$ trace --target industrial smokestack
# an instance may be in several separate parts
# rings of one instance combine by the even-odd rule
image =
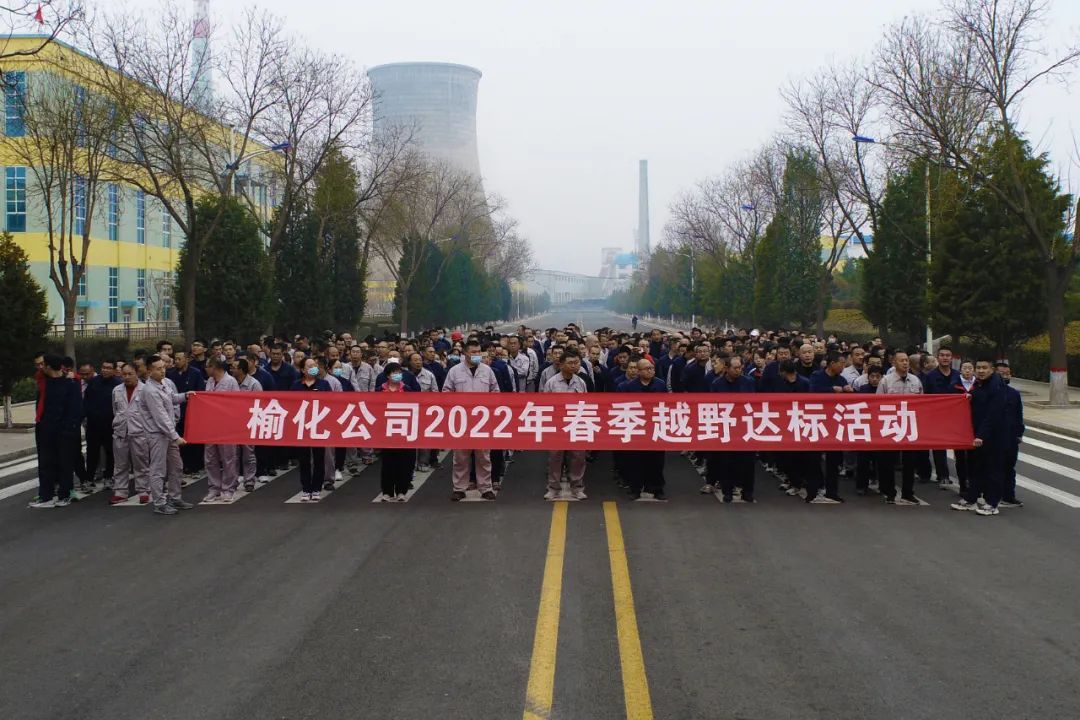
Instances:
[[[645,258],[650,252],[650,247],[648,173],[648,160],[639,160],[639,212],[636,251],[639,258]]]
[[[209,0],[194,0],[194,10],[192,44],[192,69],[193,99],[196,105],[201,108],[207,108],[211,99],[212,91],[211,62],[209,41],[210,35]]]

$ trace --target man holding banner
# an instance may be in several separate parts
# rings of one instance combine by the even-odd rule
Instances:
[[[471,339],[466,343],[464,361],[449,369],[443,388],[443,393],[499,393],[498,382],[492,369],[484,362],[479,341]],[[476,449],[454,449],[453,464],[453,491],[450,499],[455,502],[465,499],[469,483],[471,464],[475,463],[477,486],[484,500],[494,501],[496,497],[492,487],[492,476],[490,455],[486,450]]]

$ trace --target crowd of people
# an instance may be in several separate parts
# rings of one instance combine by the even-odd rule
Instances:
[[[964,394],[970,398],[975,446],[955,451],[955,474],[960,496],[951,508],[992,517],[1003,507],[1018,507],[1015,466],[1024,426],[1020,394],[1009,386],[1009,364],[984,358],[960,359],[945,345],[933,354],[888,346],[879,337],[864,345],[797,332],[745,330],[637,333],[635,316],[632,334],[604,327],[588,333],[575,324],[540,331],[521,325],[515,333],[499,334],[492,327],[465,332],[436,328],[414,337],[354,338],[350,333],[265,338],[243,347],[233,340],[194,341],[185,349],[164,341],[131,357],[75,366],[70,358],[39,354],[36,359],[39,490],[31,508],[62,507],[104,482],[111,504],[139,501],[164,516],[192,508],[181,489],[205,474],[209,487],[203,503],[232,502],[240,491],[250,492],[292,466],[298,467],[302,502],[319,502],[343,477],[380,458],[381,501],[406,500],[416,472],[429,472],[440,464],[438,451],[407,449],[194,445],[183,440],[187,399],[201,392],[314,391],[318,392],[655,393],[795,393]],[[777,479],[780,490],[811,504],[842,504],[841,478],[852,479],[856,494],[880,493],[886,503],[917,507],[916,482],[950,489],[954,482],[946,450],[852,451],[684,451],[703,480],[700,493],[715,493],[725,502],[754,502],[758,464]],[[451,501],[461,501],[474,489],[483,500],[495,501],[512,458],[510,450],[453,450]],[[664,451],[630,450],[613,452],[613,479],[635,499],[665,500]],[[592,451],[566,450],[547,454],[545,500],[560,499],[568,482],[570,499],[584,500],[587,468],[598,456]]]

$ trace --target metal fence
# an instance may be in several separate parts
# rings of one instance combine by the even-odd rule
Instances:
[[[178,322],[134,322],[128,323],[75,324],[74,330],[76,338],[125,338],[131,340],[152,340],[178,337],[182,335]],[[64,337],[64,324],[53,325],[50,333],[51,337],[60,338]]]

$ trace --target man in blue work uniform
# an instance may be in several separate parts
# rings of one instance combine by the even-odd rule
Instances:
[[[751,451],[723,451],[710,454],[707,464],[709,484],[720,487],[723,502],[732,503],[734,487],[740,487],[742,491],[742,501],[750,503],[754,502],[755,476],[755,453]],[[710,388],[713,393],[755,393],[755,380],[743,373],[742,359],[736,355],[727,360],[724,372],[713,380]]]
[[[1010,423],[1006,413],[1007,396],[1004,382],[994,371],[993,362],[988,358],[979,358],[975,364],[976,381],[971,390],[971,407],[972,423],[975,437],[971,457],[970,479],[968,488],[962,499],[950,506],[955,510],[973,511],[980,515],[991,516],[999,514],[998,508],[1002,495],[1004,454],[1009,442]],[[980,494],[985,501],[985,505],[978,505]]]
[[[953,354],[951,348],[942,345],[937,352],[937,367],[927,372],[922,379],[925,394],[953,394],[958,392],[957,387],[961,385],[960,373],[952,367]],[[947,489],[952,483],[945,449],[937,449],[932,451],[933,463],[940,489]]]
[[[838,485],[840,469],[843,463],[843,454],[839,451],[829,451],[824,453],[825,468],[824,473],[824,495],[819,497],[818,492],[821,487],[822,473],[818,455],[814,454],[814,461],[809,469],[806,502],[814,504],[836,504],[844,501],[839,495]],[[850,393],[853,389],[843,376],[844,362],[839,352],[831,351],[827,354],[825,367],[812,373],[809,380],[811,393]],[[798,372],[801,366],[805,366],[805,360],[796,368]]]
[[[635,500],[641,499],[642,492],[651,492],[655,500],[667,500],[664,493],[665,481],[663,472],[665,457],[664,451],[628,451],[629,459],[627,465],[631,470],[630,484],[631,488],[631,497]],[[667,385],[655,376],[655,365],[645,358],[638,360],[638,378],[622,383],[618,388],[619,393],[667,393]]]
[[[1026,428],[1023,417],[1023,402],[1019,391],[1010,386],[1011,368],[1007,362],[1000,361],[995,364],[996,372],[1005,384],[1006,401],[1005,410],[1008,421],[1007,425],[1008,429],[1003,469],[1004,473],[1002,499],[998,507],[1016,508],[1023,507],[1023,503],[1016,497],[1016,464],[1018,460],[1019,448]]]

